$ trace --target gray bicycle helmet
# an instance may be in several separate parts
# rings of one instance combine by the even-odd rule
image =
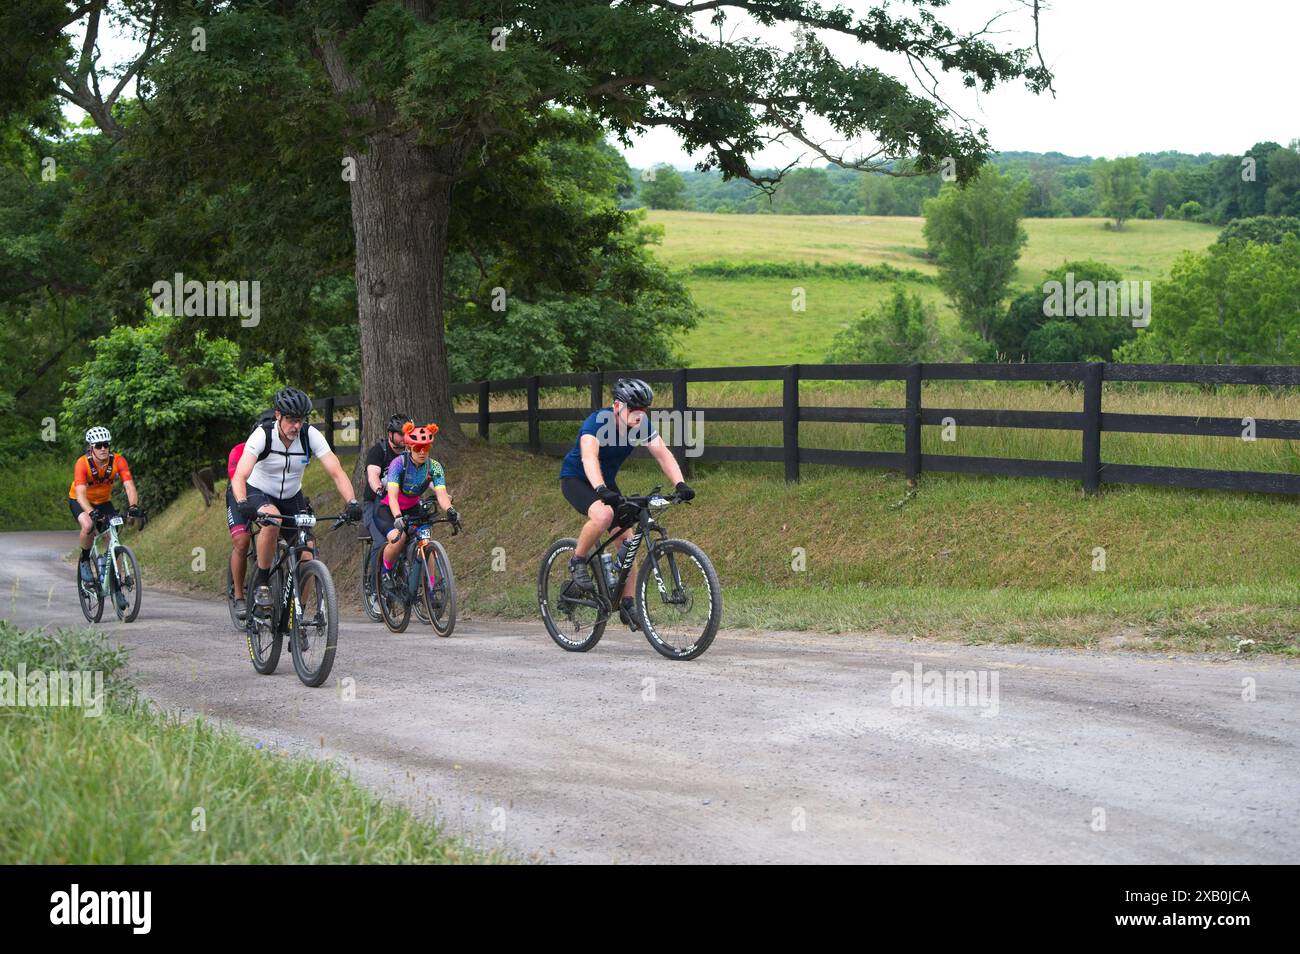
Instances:
[[[311,401],[307,394],[298,388],[286,387],[279,391],[274,400],[274,408],[282,414],[292,417],[305,419],[309,415],[311,408]]]
[[[621,378],[613,385],[612,394],[613,399],[633,408],[644,408],[652,405],[654,397],[653,391],[649,384],[640,379],[632,378]]]

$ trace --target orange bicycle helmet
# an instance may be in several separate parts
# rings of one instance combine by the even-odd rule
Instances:
[[[432,443],[439,428],[434,422],[424,426],[417,426],[408,421],[402,427],[405,443],[409,446],[415,448],[421,447],[428,448]]]

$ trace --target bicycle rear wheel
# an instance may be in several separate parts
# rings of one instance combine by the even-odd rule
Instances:
[[[571,652],[587,652],[596,645],[603,634],[608,617],[600,608],[594,594],[577,590],[570,576],[569,559],[575,554],[577,541],[571,537],[554,542],[541,562],[538,583],[538,602],[544,624],[553,641],[562,648]]]
[[[120,621],[129,623],[135,620],[139,612],[141,601],[141,584],[138,562],[130,548],[120,545],[115,548],[112,563],[113,570],[110,582],[110,589],[113,597],[114,609]]]
[[[104,598],[98,576],[96,560],[92,557],[90,561],[90,568],[93,581],[89,583],[83,582],[80,575],[80,564],[76,569],[76,578],[79,601],[83,614],[89,623],[98,623],[102,617],[104,605]]]
[[[422,599],[435,633],[442,638],[450,636],[455,627],[457,611],[457,597],[454,578],[448,555],[440,542],[433,540],[421,561],[422,583]],[[429,585],[429,567],[425,561],[433,559],[433,586]]]
[[[334,662],[338,631],[336,591],[329,570],[319,559],[299,563],[297,577],[295,598],[291,605],[293,636],[291,640],[291,651],[295,669],[301,681],[309,687],[318,687],[328,678]]]
[[[721,589],[716,572],[708,558],[698,546],[685,540],[668,539],[650,546],[638,573],[635,591],[635,604],[643,631],[651,645],[662,655],[670,659],[687,660],[696,658],[708,649],[716,634],[721,616]]]

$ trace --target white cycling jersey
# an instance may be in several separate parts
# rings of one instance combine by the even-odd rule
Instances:
[[[326,440],[318,429],[305,425],[297,438],[287,448],[283,442],[278,424],[271,426],[271,451],[265,458],[256,462],[247,480],[248,486],[276,499],[283,499],[295,496],[301,488],[303,475],[308,459],[302,440],[304,430],[309,436],[311,458],[321,458],[333,453]],[[244,452],[260,455],[265,447],[265,430],[260,426],[248,437]]]

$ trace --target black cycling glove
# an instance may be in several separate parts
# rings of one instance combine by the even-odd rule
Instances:
[[[603,484],[594,489],[601,502],[611,507],[617,508],[623,501],[623,497],[618,491],[610,489]]]
[[[686,502],[692,500],[695,495],[695,491],[688,485],[684,482],[679,482],[676,486],[677,495],[681,501]]]
[[[345,512],[346,519],[351,523],[359,522],[362,518],[362,505],[355,499],[348,502]]]

